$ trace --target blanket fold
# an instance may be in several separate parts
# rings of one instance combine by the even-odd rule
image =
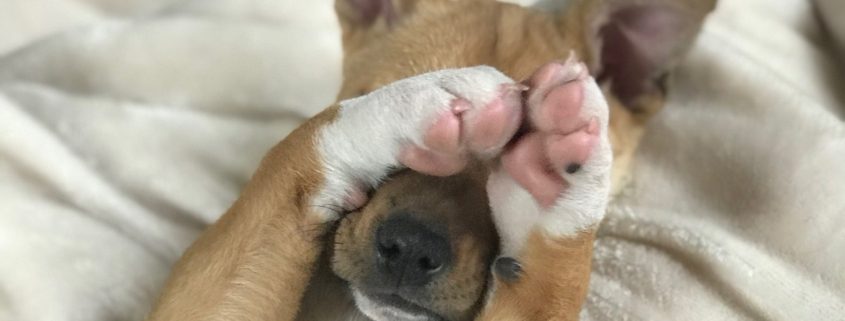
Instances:
[[[0,263],[0,320],[141,320],[166,278],[170,266],[203,228],[215,220],[232,203],[266,151],[300,123],[333,102],[341,77],[341,46],[332,1],[180,0],[0,0]],[[671,78],[669,103],[650,124],[635,166],[633,182],[613,203],[597,240],[593,277],[583,320],[845,320],[845,144],[845,91],[840,62],[825,37],[845,35],[835,18],[845,13],[836,0],[818,0],[821,11],[805,0],[782,0],[775,7],[767,0],[722,1],[691,53]],[[829,19],[824,28],[818,14]]]

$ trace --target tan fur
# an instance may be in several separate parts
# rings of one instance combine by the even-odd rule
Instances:
[[[301,301],[324,248],[324,235],[331,228],[311,220],[309,202],[322,180],[313,141],[315,130],[333,119],[337,109],[333,106],[303,125],[270,151],[234,206],[194,244],[177,265],[149,320],[295,320],[302,301],[306,309],[327,305],[317,288],[309,290],[314,296]],[[608,8],[627,3],[664,3],[692,12],[691,19],[702,17],[715,6],[715,0],[572,0],[568,8],[555,16],[488,0],[392,0],[396,15],[364,23],[345,0],[339,0],[336,7],[343,30],[344,59],[344,82],[337,99],[355,97],[396,80],[441,68],[492,65],[514,79],[524,79],[546,61],[564,59],[572,51],[585,60],[593,71],[597,70],[599,45],[594,42],[595,29]],[[437,310],[457,320],[468,320],[482,305],[480,291],[487,283],[480,276],[496,251],[495,236],[483,190],[484,166],[477,166],[458,176],[442,179],[406,173],[380,188],[365,208],[340,222],[334,240],[342,245],[332,247],[326,258],[336,274],[352,281],[365,269],[361,253],[371,245],[372,230],[378,219],[403,206],[436,208],[455,230],[449,232],[457,249],[458,273],[438,286],[439,295],[467,294],[438,302]],[[575,320],[587,290],[594,231],[586,231],[572,238],[552,239],[535,230],[520,257],[525,274],[514,284],[493,280],[494,294],[480,315],[479,320]],[[626,106],[613,96],[611,85],[602,84],[611,107],[610,136],[615,159],[612,176],[613,193],[622,188],[648,118],[663,106],[664,91],[641,96]],[[466,184],[479,192],[468,196],[443,192],[443,185]],[[335,277],[318,274],[314,286],[328,282],[327,290],[342,288]],[[689,31],[688,42],[677,48],[676,60],[693,40],[697,29]],[[461,280],[468,280],[459,287],[445,286]],[[461,206],[442,206],[443,202],[460,202]],[[662,65],[668,71],[676,61],[669,61]]]
[[[532,233],[520,258],[523,268],[523,273],[519,280],[513,283],[496,280],[495,285],[495,293],[477,320],[481,321],[494,320],[523,321],[548,320],[570,321],[577,319],[587,291],[588,286],[594,235],[592,231],[586,231],[569,238],[552,239],[539,230]]]
[[[174,268],[170,279],[149,319],[154,320],[293,320],[299,308],[300,300],[310,278],[310,273],[322,249],[321,238],[327,227],[310,219],[307,199],[314,194],[321,180],[313,141],[317,128],[335,118],[336,108],[330,108],[310,120],[293,132],[269,152],[235,204],[193,244]]]

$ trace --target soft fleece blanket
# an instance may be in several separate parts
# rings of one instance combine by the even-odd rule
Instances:
[[[142,320],[174,261],[204,227],[215,220],[233,200],[265,151],[304,119],[331,103],[340,81],[341,48],[331,0],[0,0],[0,320]],[[694,49],[672,79],[668,106],[651,124],[638,158],[632,185],[614,202],[598,238],[591,289],[583,320],[845,320],[845,111],[842,68],[827,36],[844,36],[841,0],[823,0],[826,10],[817,10],[806,0],[722,0]],[[817,14],[829,15],[823,28]]]

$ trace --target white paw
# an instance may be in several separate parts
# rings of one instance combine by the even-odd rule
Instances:
[[[325,177],[323,189],[313,201],[314,205],[327,205],[351,209],[361,205],[366,201],[366,191],[377,186],[390,171],[402,167],[409,167],[417,171],[433,175],[449,175],[462,170],[471,154],[496,154],[515,133],[521,121],[522,107],[519,93],[512,80],[492,67],[481,66],[469,68],[442,70],[397,81],[364,96],[341,102],[337,118],[321,130],[317,139],[317,148]],[[325,220],[337,219],[337,211],[322,211]]]
[[[537,227],[552,237],[574,236],[580,232],[595,228],[603,218],[609,198],[610,176],[612,153],[608,138],[608,107],[600,89],[592,78],[585,74],[572,78],[572,69],[586,68],[571,61],[564,64],[541,68],[534,76],[543,84],[532,84],[532,90],[529,94],[529,114],[543,119],[528,119],[534,126],[534,132],[528,133],[503,153],[503,165],[495,169],[488,180],[487,188],[494,219],[501,238],[503,256],[516,257],[523,248],[530,233]],[[550,117],[562,117],[566,119],[549,121]],[[549,73],[558,73],[556,77],[550,77]]]

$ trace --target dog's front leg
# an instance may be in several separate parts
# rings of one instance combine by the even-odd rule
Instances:
[[[611,153],[607,135],[608,107],[596,83],[587,73],[586,66],[571,59],[565,63],[553,63],[540,68],[529,81],[532,88],[528,100],[528,120],[532,129],[518,140],[503,154],[501,164],[493,170],[487,186],[491,207],[502,242],[501,255],[493,264],[493,284],[479,320],[537,321],[558,320],[577,320],[588,288],[594,232],[604,215],[609,196]]]
[[[327,229],[327,225],[345,212],[361,206],[367,201],[367,193],[393,170],[406,166],[421,172],[434,175],[448,175],[460,171],[471,156],[496,155],[517,131],[522,119],[521,93],[509,78],[489,66],[440,71],[398,81],[367,95],[342,102],[310,120],[291,134],[269,152],[237,201],[223,217],[201,236],[178,263],[150,319],[179,321],[202,320],[293,320],[296,316],[301,299],[322,248],[321,236]]]

